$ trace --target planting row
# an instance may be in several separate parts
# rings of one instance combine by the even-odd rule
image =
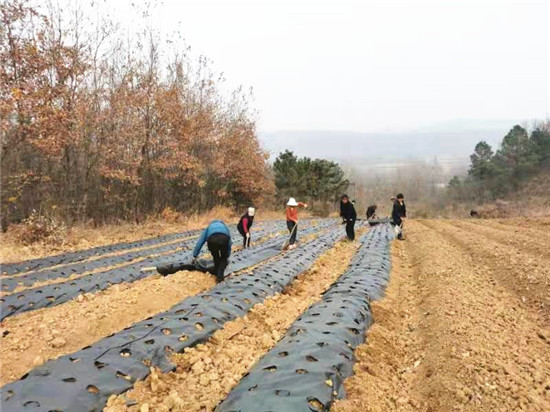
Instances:
[[[94,293],[105,289],[114,284],[134,282],[156,273],[154,268],[168,261],[183,262],[189,264],[192,259],[192,250],[185,250],[168,256],[152,257],[132,264],[87,275],[61,283],[46,285],[5,296],[0,299],[0,321],[16,314],[37,309],[56,306],[72,299],[83,293]],[[256,245],[249,249],[235,253],[232,258],[228,273],[259,263],[279,253],[284,239],[280,237]],[[318,226],[311,226],[303,230],[304,234],[313,233],[325,227],[332,222],[325,221]],[[258,237],[272,232],[273,228],[255,232]]]
[[[83,261],[91,258],[132,249],[148,248],[157,245],[199,235],[200,230],[195,230],[178,233],[165,235],[133,242],[125,242],[102,246],[40,258],[18,262],[2,264],[1,274],[4,276],[16,275],[16,274],[42,270],[50,267],[69,264]],[[134,259],[140,256],[146,256],[149,254],[163,252],[160,248],[159,251],[153,252],[145,251],[129,253],[126,260]],[[273,221],[261,222],[263,229],[269,230],[273,229],[277,226],[282,226],[281,222]],[[95,268],[112,264],[116,264],[110,262],[106,259],[105,264],[101,265],[90,266],[90,268]],[[78,273],[78,271],[69,268],[69,273]],[[164,245],[165,251],[170,249],[171,245]],[[125,260],[117,260],[120,262]]]
[[[382,296],[390,275],[390,256],[389,245],[393,235],[390,225],[381,225],[373,229],[362,238],[363,244],[346,272],[324,295],[322,300],[308,309],[289,329],[284,338],[255,365],[217,408],[218,412],[241,411],[328,411],[335,398],[344,397],[343,381],[353,373],[354,349],[364,341],[365,332],[372,322],[369,302]]]
[[[129,249],[141,248],[184,238],[195,235],[198,235],[199,231],[187,231],[185,232],[165,235],[133,242],[125,242],[102,246],[92,248],[73,252],[69,252],[51,256],[18,262],[2,264],[2,274],[9,275],[30,271],[38,270],[62,264],[66,264],[80,261],[105,254],[117,252]]]
[[[173,369],[168,357],[171,351],[181,352],[184,348],[193,346],[208,339],[228,321],[244,315],[252,306],[281,291],[301,273],[310,268],[316,258],[343,237],[343,229],[335,229],[320,236],[283,255],[280,259],[271,261],[257,268],[253,272],[231,277],[207,291],[185,300],[165,312],[138,323],[75,353],[56,359],[36,368],[20,380],[2,387],[2,410],[9,411],[25,410],[30,406],[46,410],[98,410],[102,408],[110,395],[121,393],[131,388],[136,380],[145,378],[150,372],[148,365],[159,366],[164,372]]]

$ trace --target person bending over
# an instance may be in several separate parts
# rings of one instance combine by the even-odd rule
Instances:
[[[371,219],[376,219],[377,217],[376,215],[377,205],[375,204],[368,207],[366,212],[366,216],[368,220]]]
[[[243,247],[246,248],[250,246],[251,237],[250,233],[250,229],[253,224],[255,213],[255,207],[249,207],[246,214],[242,215],[237,226],[238,231],[243,237]]]
[[[214,273],[217,279],[218,283],[223,281],[225,270],[228,264],[228,260],[231,254],[231,239],[229,229],[222,220],[213,220],[201,234],[196,244],[193,254],[193,263],[195,263],[205,242],[209,250],[212,255],[214,263]]]

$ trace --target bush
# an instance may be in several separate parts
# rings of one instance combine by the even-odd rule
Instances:
[[[178,223],[182,221],[182,214],[176,211],[169,207],[165,207],[161,213],[161,218],[165,221],[169,223]]]
[[[51,215],[45,215],[33,210],[28,218],[24,219],[20,225],[15,230],[16,237],[22,244],[29,245],[35,243],[44,241],[50,243],[63,243],[67,229],[64,223],[57,220]]]

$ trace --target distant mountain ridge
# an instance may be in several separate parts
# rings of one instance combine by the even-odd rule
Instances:
[[[260,133],[260,139],[265,149],[269,151],[273,158],[286,149],[294,151],[299,156],[326,158],[344,163],[352,164],[367,160],[372,164],[378,163],[387,167],[410,161],[437,159],[444,167],[446,163],[451,167],[466,167],[477,142],[484,139],[495,148],[511,127],[516,123],[512,121],[497,121],[487,122],[485,129],[482,122],[474,125],[478,128],[471,128],[463,122],[457,121],[451,124],[447,123],[436,124],[417,131],[389,132],[316,131],[281,131]]]

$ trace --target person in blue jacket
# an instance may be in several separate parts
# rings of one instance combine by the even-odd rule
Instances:
[[[200,253],[205,242],[212,255],[214,262],[214,273],[218,282],[223,281],[225,270],[228,264],[228,259],[231,253],[231,246],[232,246],[230,233],[228,228],[222,220],[213,220],[201,234],[197,242],[193,252],[194,263],[195,262]]]

